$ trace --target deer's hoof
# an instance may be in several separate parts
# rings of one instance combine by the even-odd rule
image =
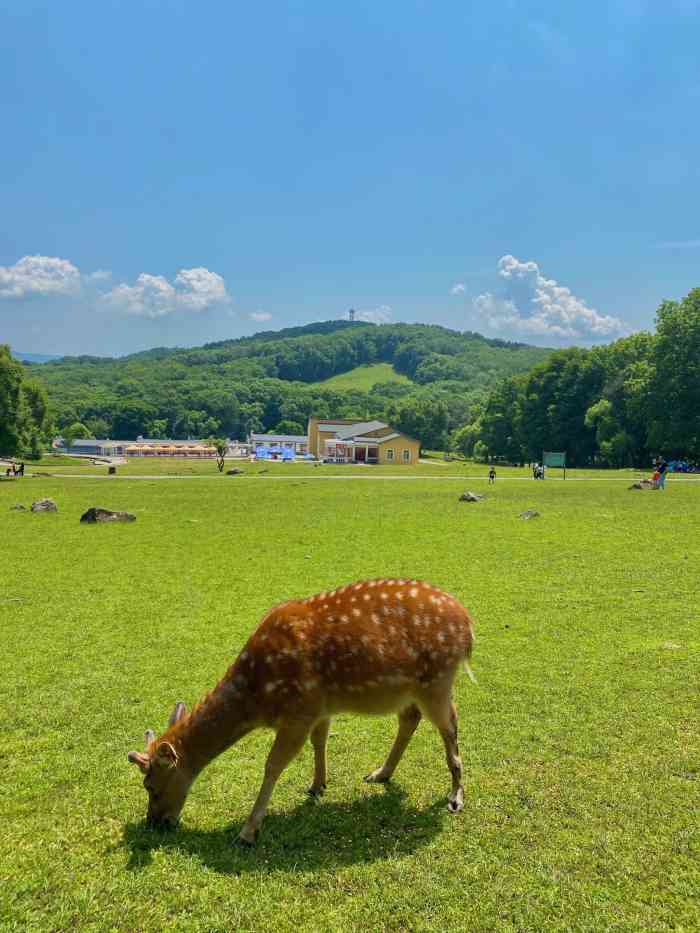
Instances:
[[[251,840],[241,832],[237,837],[235,841],[236,846],[245,850],[249,850],[254,848],[256,840],[257,832]]]
[[[314,801],[319,801],[324,794],[326,789],[326,784],[323,784],[317,787],[313,785],[308,788],[306,792],[310,799]]]
[[[368,783],[385,784],[389,782],[390,778],[389,776],[383,773],[381,769],[379,769],[365,776],[364,781]]]

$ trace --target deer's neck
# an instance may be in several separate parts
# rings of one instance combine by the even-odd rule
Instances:
[[[257,723],[248,697],[233,689],[230,679],[225,679],[215,689],[187,718],[180,723],[176,736],[177,742],[189,766],[196,775],[215,758],[256,727]]]

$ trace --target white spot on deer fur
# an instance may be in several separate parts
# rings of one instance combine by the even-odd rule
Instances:
[[[249,651],[245,650],[241,653],[240,658],[240,660],[244,661],[245,660],[246,660],[248,656],[248,652]]]
[[[371,615],[371,620],[376,624],[381,624],[381,621],[379,616],[376,612],[372,612]]]
[[[349,617],[346,615],[344,614],[340,616],[340,621],[341,623],[345,623],[349,622]]]
[[[418,594],[418,590],[415,586],[410,589],[409,594],[411,598],[416,598]]]
[[[270,693],[275,690],[276,686],[277,686],[277,682],[268,682],[265,686],[265,691],[266,693]]]
[[[403,600],[404,598],[404,594],[400,589],[396,594],[396,598],[399,600]]]
[[[355,617],[360,617],[361,615],[361,611],[357,608],[356,607],[352,609],[352,615]]]
[[[357,599],[357,597],[356,596],[352,596],[350,599],[351,604],[352,603],[356,603]]]
[[[363,595],[363,600],[365,601],[369,601],[370,599],[371,598],[369,593],[365,592]]]
[[[387,600],[388,598],[388,594],[384,591],[380,593],[380,598],[383,600]]]
[[[437,639],[440,643],[444,643],[445,639],[445,634],[441,631],[439,632],[438,632],[436,637]]]
[[[353,587],[354,590],[356,591],[362,588],[363,584],[361,583],[356,583]]]

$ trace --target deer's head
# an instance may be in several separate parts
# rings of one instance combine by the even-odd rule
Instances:
[[[143,785],[148,793],[147,821],[151,826],[164,829],[176,827],[194,776],[184,764],[174,744],[167,740],[168,732],[159,741],[151,729],[145,733],[145,753],[132,751],[127,754],[128,761],[136,765],[144,776]],[[169,725],[173,727],[186,713],[185,703],[178,702],[171,715]]]

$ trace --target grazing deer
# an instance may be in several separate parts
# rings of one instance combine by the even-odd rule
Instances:
[[[360,582],[274,607],[264,618],[220,683],[188,715],[184,703],[177,703],[166,731],[157,739],[152,730],[146,733],[146,753],[129,752],[128,760],[140,768],[149,797],[147,819],[153,825],[168,826],[176,824],[193,781],[212,760],[252,730],[265,726],[276,731],[258,797],[238,839],[252,846],[263,821],[276,782],[309,737],[315,754],[314,778],[308,793],[319,798],[326,788],[326,744],[331,716],[345,711],[372,714],[398,713],[398,734],[384,764],[365,778],[369,783],[388,783],[423,715],[433,723],[442,736],[452,783],[448,808],[453,813],[463,809],[462,767],[457,744],[457,713],[451,697],[453,681],[460,662],[468,663],[473,641],[472,621],[467,611],[454,597],[427,583],[414,580],[381,579]]]

